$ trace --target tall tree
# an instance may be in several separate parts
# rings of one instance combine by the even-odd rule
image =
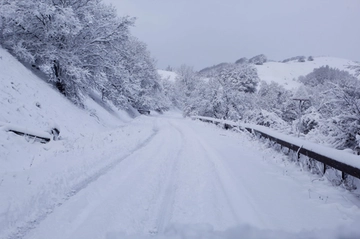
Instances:
[[[114,7],[103,4],[101,0],[3,0],[1,4],[1,29],[2,45],[11,51],[19,58],[26,62],[34,65],[48,75],[50,81],[54,82],[59,91],[76,103],[81,105],[82,97],[92,90],[102,91],[103,99],[110,100],[120,107],[125,108],[130,106],[137,107],[145,106],[150,107],[160,107],[162,103],[156,103],[157,99],[164,102],[154,63],[144,44],[130,36],[129,28],[134,24],[134,19],[127,17],[118,17]]]

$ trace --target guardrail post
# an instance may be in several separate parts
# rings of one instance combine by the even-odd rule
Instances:
[[[301,150],[303,146],[302,145],[298,148],[297,152],[298,162],[300,158],[300,150]]]
[[[342,172],[342,180],[345,180],[347,178],[347,174],[343,171]]]

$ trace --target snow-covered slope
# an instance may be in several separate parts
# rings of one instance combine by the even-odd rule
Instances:
[[[304,61],[306,62],[290,61],[285,63],[279,62],[267,62],[262,65],[256,65],[258,72],[259,78],[269,83],[272,81],[277,83],[283,86],[287,89],[292,89],[297,87],[301,84],[297,80],[298,77],[302,75],[304,76],[310,73],[316,68],[327,65],[330,67],[337,68],[341,70],[346,70],[353,74],[353,71],[346,68],[350,65],[358,65],[359,63],[344,59],[332,57],[314,57],[314,61]]]
[[[67,196],[96,178],[109,167],[136,148],[153,133],[153,126],[146,127],[146,123],[138,123],[142,118],[132,119],[125,112],[119,111],[109,103],[107,110],[90,98],[85,99],[85,110],[78,108],[45,82],[38,78],[5,50],[0,47],[0,210],[0,239],[33,226],[33,222],[43,217],[57,205],[63,203]],[[61,140],[57,141],[51,141],[47,144],[41,144],[33,139],[17,135],[6,130],[10,128],[20,128],[38,135],[45,135],[54,126],[60,129]]]
[[[81,110],[70,102],[55,89],[45,82],[41,80],[14,58],[5,50],[0,47],[0,108],[2,113],[0,115],[0,124],[5,123],[17,125],[27,128],[42,131],[48,130],[54,126],[59,127],[63,136],[66,137],[88,132],[90,127],[93,130],[102,128],[105,126],[116,126],[129,119],[126,113],[117,111],[114,107],[114,113],[110,113],[89,98],[85,100],[85,105],[88,110]]]

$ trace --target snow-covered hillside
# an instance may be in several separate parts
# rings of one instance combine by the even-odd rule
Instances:
[[[54,89],[47,83],[41,80],[14,58],[5,50],[0,47],[0,89],[1,93],[0,98],[0,106],[2,113],[0,116],[0,124],[8,123],[21,126],[26,128],[46,131],[55,126],[60,128],[62,137],[67,137],[87,133],[89,129],[94,130],[102,129],[106,126],[117,126],[130,119],[126,113],[118,111],[113,106],[111,112],[107,111],[90,98],[85,99],[85,106],[86,110],[81,110],[69,101],[55,89]]]
[[[340,70],[344,70],[349,72],[353,75],[354,70],[349,69],[348,66],[359,65],[359,63],[353,61],[340,58],[332,57],[313,57],[314,60],[312,61],[299,62],[296,60],[285,62],[278,62],[272,61],[266,62],[262,65],[253,65],[257,68],[259,79],[268,83],[275,82],[281,85],[285,88],[289,90],[299,87],[302,84],[297,80],[299,76],[304,76],[312,72],[316,68],[328,65],[329,67],[336,68]],[[163,80],[167,80],[174,83],[177,76],[177,73],[169,71],[163,70],[158,70],[158,74],[160,75]],[[204,80],[208,80],[208,78],[204,78]]]
[[[311,72],[316,68],[327,65],[330,67],[348,71],[353,74],[353,71],[348,69],[348,66],[353,65],[358,65],[359,63],[344,59],[332,57],[314,57],[314,61],[304,61],[306,62],[290,61],[285,63],[281,62],[267,62],[262,65],[256,65],[258,72],[259,78],[269,83],[272,81],[277,83],[283,86],[287,89],[297,88],[301,83],[297,81],[298,77],[307,75]]]

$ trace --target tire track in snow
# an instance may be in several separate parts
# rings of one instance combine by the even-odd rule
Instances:
[[[252,199],[244,185],[237,185],[232,177],[232,170],[225,166],[223,161],[227,161],[216,149],[207,144],[207,142],[190,127],[187,125],[178,125],[187,137],[186,141],[188,145],[184,157],[196,157],[184,164],[182,171],[182,178],[188,178],[188,183],[181,184],[182,188],[188,184],[199,189],[196,190],[183,188],[183,192],[191,192],[196,200],[187,198],[183,195],[178,195],[191,203],[198,203],[199,206],[211,211],[202,212],[201,209],[191,208],[187,205],[182,205],[180,201],[178,206],[186,213],[192,213],[191,210],[198,212],[208,214],[208,218],[201,218],[200,215],[193,215],[194,220],[190,217],[185,219],[185,221],[190,220],[195,223],[200,222],[208,222],[216,227],[224,228],[241,223],[250,223],[256,225],[265,224],[262,213],[259,212],[253,203]],[[177,217],[180,222],[183,220],[180,215],[181,211],[177,211]]]
[[[134,149],[122,157],[117,159],[109,164],[103,167],[93,174],[74,186],[65,196],[65,197],[58,201],[50,207],[48,207],[46,211],[39,215],[37,217],[35,220],[24,222],[24,225],[16,228],[16,231],[11,233],[5,237],[9,239],[20,239],[26,236],[30,231],[38,226],[42,221],[46,219],[49,214],[50,214],[56,209],[60,207],[67,201],[94,182],[102,176],[106,174],[114,168],[124,160],[132,155],[137,151],[143,148],[152,141],[154,137],[158,134],[158,127],[155,125],[154,129],[152,134]]]
[[[249,223],[249,217],[247,217],[245,221],[240,215],[244,213],[243,208],[240,204],[241,199],[245,199],[247,204],[250,206],[251,210],[245,215],[253,215],[251,222],[255,225],[259,226],[259,223],[264,225],[266,224],[261,213],[258,210],[256,206],[247,189],[241,184],[237,185],[232,177],[232,173],[222,162],[221,158],[216,151],[204,143],[202,139],[198,139],[198,141],[202,147],[207,156],[207,158],[213,167],[216,174],[217,180],[220,186],[221,190],[226,198],[228,204],[232,209],[232,213],[238,224]]]
[[[209,154],[202,144],[200,139],[188,126],[174,122],[185,137],[184,139],[185,145],[184,149],[181,153],[180,157],[178,190],[176,192],[172,222],[177,223],[206,223],[218,228],[225,228],[234,224],[236,220],[229,203],[219,181],[219,177],[213,163],[208,159]]]
[[[104,234],[122,232],[128,234],[138,233],[149,234],[149,230],[156,234],[155,228],[165,228],[172,214],[173,191],[175,183],[169,183],[177,180],[174,178],[177,159],[177,152],[182,150],[182,142],[181,135],[166,121],[160,121],[159,131],[149,143],[126,159],[123,163],[78,194],[63,206],[62,210],[57,211],[49,217],[35,230],[27,238],[49,237],[48,228],[52,228],[56,235],[61,234],[52,238],[103,238]],[[92,232],[88,233],[90,227]]]
[[[177,133],[180,137],[181,141],[175,143],[181,146],[176,150],[169,153],[168,160],[172,159],[172,165],[170,165],[165,181],[166,183],[162,188],[160,192],[160,197],[158,200],[159,202],[155,212],[152,216],[154,221],[150,223],[149,229],[149,233],[153,235],[160,233],[160,234],[164,233],[164,232],[170,221],[172,216],[175,197],[175,193],[177,189],[177,185],[178,167],[181,152],[184,150],[184,136],[182,132],[170,122],[169,122],[171,126]],[[171,155],[175,155],[172,158]]]

